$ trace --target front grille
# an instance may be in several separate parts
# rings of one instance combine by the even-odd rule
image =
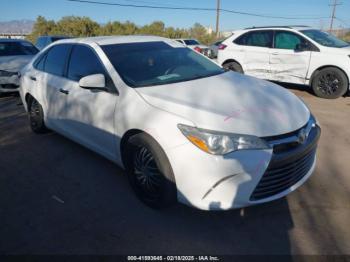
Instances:
[[[1,87],[5,89],[16,89],[20,86],[13,84],[2,84],[4,85],[0,85],[0,87]]]
[[[302,179],[308,172],[311,168],[315,159],[317,143],[320,135],[320,129],[316,126],[310,133],[309,137],[304,145],[299,145],[299,147],[294,148],[288,152],[284,152],[280,154],[275,152],[267,169],[252,194],[250,198],[251,201],[255,201],[270,197],[280,193],[290,188]]]

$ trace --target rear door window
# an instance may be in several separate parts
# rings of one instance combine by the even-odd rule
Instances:
[[[252,46],[261,47],[265,47],[269,48],[272,47],[273,34],[272,31],[268,30],[269,31],[255,31],[249,32],[243,35],[234,41],[235,43],[239,45]]]
[[[51,74],[59,76],[64,76],[67,58],[69,53],[71,49],[71,45],[65,44],[62,44],[54,46],[48,51],[45,61],[44,71]]]

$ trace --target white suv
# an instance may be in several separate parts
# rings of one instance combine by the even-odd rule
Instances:
[[[350,47],[349,43],[343,41],[328,33],[315,29],[304,26],[281,26],[279,27],[255,27],[233,32],[232,36],[225,40],[219,48],[218,61],[224,68],[236,71],[260,78],[276,81],[306,85],[310,85],[317,96],[324,98],[334,99],[344,95],[349,89],[350,67]]]

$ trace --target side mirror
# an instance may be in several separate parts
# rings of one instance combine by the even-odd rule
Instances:
[[[307,42],[303,42],[301,43],[296,45],[295,50],[297,52],[309,51],[310,49],[310,47],[308,43]]]
[[[79,80],[79,85],[81,88],[93,90],[97,90],[106,91],[108,90],[106,86],[105,76],[102,74],[92,74],[94,75],[89,75],[84,77]]]

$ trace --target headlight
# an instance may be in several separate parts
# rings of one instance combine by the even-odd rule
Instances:
[[[0,70],[0,77],[10,77],[17,74],[16,72],[11,72],[3,70]]]
[[[223,133],[201,129],[180,124],[179,123],[178,127],[181,131],[187,138],[190,141],[199,148],[204,151],[211,154],[218,155],[223,155],[234,151],[248,149],[270,149],[269,145],[263,140],[258,137],[249,135],[234,134],[228,133]]]

